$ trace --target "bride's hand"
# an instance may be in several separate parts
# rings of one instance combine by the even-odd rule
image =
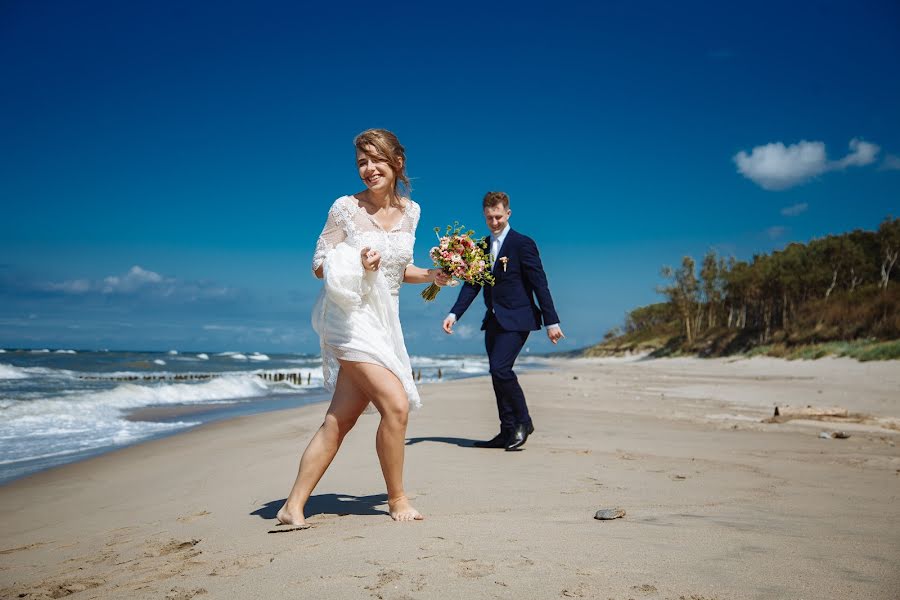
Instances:
[[[360,255],[363,268],[368,271],[376,271],[380,264],[381,257],[377,250],[374,250],[368,247],[364,247],[361,251]]]
[[[447,275],[444,271],[440,269],[436,269],[436,272],[434,276],[434,283],[437,285],[442,287],[448,285],[452,279],[449,275]]]

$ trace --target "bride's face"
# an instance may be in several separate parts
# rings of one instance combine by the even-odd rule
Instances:
[[[369,189],[375,192],[382,193],[392,192],[394,188],[395,174],[390,164],[377,156],[375,150],[372,146],[368,146],[365,152],[357,149],[356,158],[359,175]]]

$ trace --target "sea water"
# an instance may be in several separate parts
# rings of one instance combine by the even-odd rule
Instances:
[[[324,391],[320,356],[297,354],[267,354],[256,352],[177,352],[82,351],[67,349],[14,350],[0,350],[0,483],[55,466],[89,457],[123,446],[182,431],[201,424],[230,417],[287,408],[328,400],[330,396]],[[489,374],[486,356],[411,356],[412,369],[423,384]],[[147,421],[126,418],[135,410],[150,407],[192,407],[198,410],[189,412],[174,410]],[[545,363],[538,357],[521,357],[517,369],[538,369]]]

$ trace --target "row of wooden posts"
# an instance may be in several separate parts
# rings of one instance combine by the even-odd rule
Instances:
[[[412,377],[417,381],[421,381],[422,373],[420,368],[417,373],[414,369],[412,372]],[[442,379],[442,369],[438,368],[437,372],[437,376],[439,380]]]
[[[130,381],[198,381],[209,380],[229,373],[212,374],[208,373],[190,373],[186,374],[144,375],[113,376],[109,377],[99,376],[81,376],[80,379],[85,380]],[[256,373],[256,376],[266,381],[279,382],[287,382],[297,385],[303,385],[303,373],[266,372]],[[422,372],[420,368],[417,373],[414,369],[412,375],[416,381],[421,381]],[[306,385],[311,385],[311,373],[306,374]],[[438,367],[437,374],[438,379],[442,379],[442,369]]]
[[[205,373],[172,374],[158,375],[100,376],[81,376],[80,379],[85,380],[130,381],[201,381],[214,379],[214,378],[230,374],[226,372],[213,374]],[[266,381],[279,382],[288,382],[298,385],[303,385],[303,373],[266,372],[256,373],[256,376]],[[311,373],[307,373],[306,378],[306,384],[311,385]]]

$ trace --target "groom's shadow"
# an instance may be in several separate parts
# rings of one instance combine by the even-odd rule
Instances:
[[[431,436],[429,437],[419,437],[407,439],[406,444],[408,446],[423,442],[437,442],[455,445],[460,447],[464,447],[468,448],[473,447],[477,440],[453,437],[447,437]]]
[[[322,514],[339,516],[354,515],[389,515],[388,511],[377,507],[387,505],[387,494],[377,494],[366,496],[356,496],[345,494],[320,494],[309,497],[304,512],[304,518]],[[249,514],[265,519],[275,519],[278,511],[287,499],[268,501],[264,506]]]

